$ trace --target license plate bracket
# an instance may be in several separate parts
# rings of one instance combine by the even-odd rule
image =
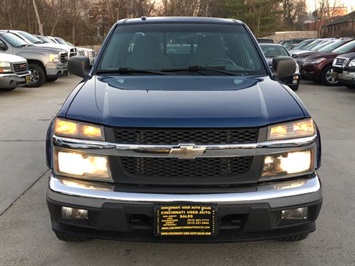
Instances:
[[[154,208],[155,213],[154,217],[155,223],[155,236],[209,236],[216,235],[216,218],[217,206],[213,205],[155,205]]]

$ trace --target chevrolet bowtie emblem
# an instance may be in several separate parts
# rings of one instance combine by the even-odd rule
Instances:
[[[207,147],[195,147],[195,145],[193,144],[179,144],[179,147],[173,148],[170,151],[169,156],[174,157],[181,159],[195,159],[196,157],[200,156],[205,152],[206,148]]]

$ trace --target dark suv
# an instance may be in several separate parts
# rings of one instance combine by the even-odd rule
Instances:
[[[335,49],[330,52],[325,52],[319,53],[312,55],[306,57],[301,61],[299,63],[301,70],[301,75],[308,79],[321,82],[327,86],[337,85],[338,81],[332,73],[332,64],[335,58],[339,55],[347,53],[354,52],[355,50],[355,40],[353,40]]]
[[[270,69],[254,36],[243,22],[231,19],[185,17],[155,18],[120,20],[112,27],[92,68],[87,57],[72,57],[69,61],[69,72],[84,77],[67,99],[48,129],[47,140],[47,164],[51,170],[47,198],[53,229],[59,239],[66,241],[81,241],[93,238],[154,240],[159,241],[199,242],[274,239],[292,241],[304,239],[313,230],[322,204],[321,184],[316,169],[320,167],[320,138],[318,129],[303,103],[289,87],[279,83],[277,79],[294,74],[296,61],[288,57],[278,57],[273,60],[273,70]]]

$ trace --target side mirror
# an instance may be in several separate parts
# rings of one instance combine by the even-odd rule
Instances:
[[[84,56],[74,56],[70,58],[68,62],[68,71],[72,74],[81,77],[86,77],[89,72],[91,68],[89,58]]]
[[[280,56],[273,59],[272,64],[272,68],[277,78],[284,78],[290,76],[294,74],[296,70],[296,61],[292,58],[284,56]]]

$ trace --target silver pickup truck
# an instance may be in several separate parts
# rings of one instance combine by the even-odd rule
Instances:
[[[0,91],[9,91],[13,90],[18,86],[22,86],[28,84],[30,81],[30,72],[28,69],[27,59],[18,56],[0,53]]]
[[[31,72],[31,80],[29,84],[30,87],[39,87],[46,82],[50,82],[54,81],[61,76],[68,75],[68,54],[65,50],[54,48],[49,48],[39,47],[33,46],[27,43],[17,36],[11,33],[5,32],[0,32],[0,53],[4,53],[17,55],[25,58],[28,62],[28,67]]]

